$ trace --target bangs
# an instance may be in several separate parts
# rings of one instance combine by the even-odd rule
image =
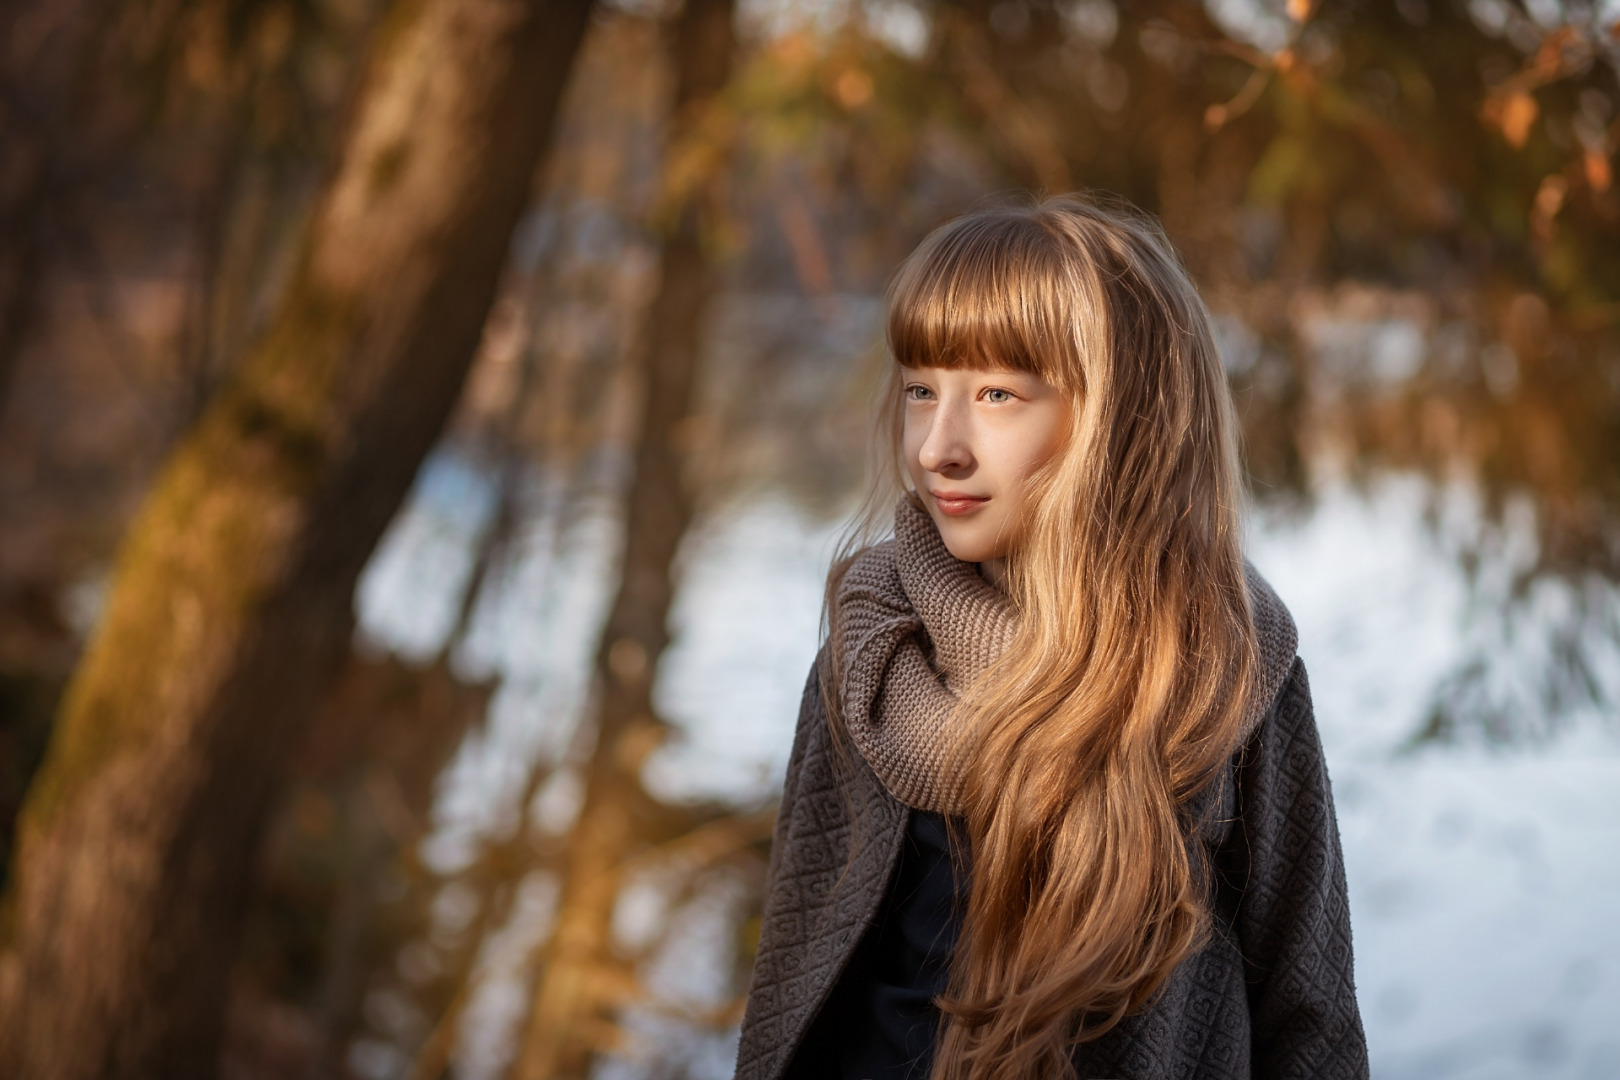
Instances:
[[[1080,295],[1064,240],[1044,226],[1030,210],[1008,209],[970,215],[936,230],[902,265],[889,288],[886,335],[894,360],[907,367],[1009,369],[1034,374],[1057,386],[1072,387],[1079,371],[1073,334]]]

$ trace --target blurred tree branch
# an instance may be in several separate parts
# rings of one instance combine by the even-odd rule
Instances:
[[[533,1000],[513,1074],[514,1080],[583,1080],[594,1052],[613,1041],[614,1016],[630,985],[612,951],[610,922],[625,863],[643,834],[651,804],[639,781],[640,765],[663,738],[665,727],[651,706],[652,675],[669,639],[666,623],[673,595],[672,564],[692,517],[689,435],[707,314],[718,284],[714,266],[716,198],[723,182],[726,146],[712,143],[722,91],[730,78],[735,40],[733,0],[685,0],[672,41],[676,81],[667,155],[669,181],[662,215],[668,223],[660,259],[659,285],[638,336],[640,422],[636,424],[635,471],[628,498],[625,554],[617,593],[597,649],[595,716],[587,718],[595,745],[585,771],[585,795],[567,845],[556,924],[540,958]]]

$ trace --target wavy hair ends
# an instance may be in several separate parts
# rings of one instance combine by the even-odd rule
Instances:
[[[900,267],[890,287],[887,332],[892,357],[904,366],[1003,367],[1032,372],[1076,396],[1067,446],[1037,476],[1034,506],[1008,563],[1008,579],[1022,616],[1019,637],[999,664],[966,690],[956,717],[954,753],[965,763],[967,836],[974,856],[971,887],[945,997],[932,1080],[1011,1080],[1069,1075],[1072,1046],[1099,1037],[1158,993],[1176,966],[1207,940],[1209,901],[1192,801],[1214,781],[1244,736],[1258,651],[1243,570],[1238,520],[1241,487],[1235,418],[1207,312],[1188,275],[1156,224],[1129,208],[1069,196],[973,212],[934,231]],[[898,410],[889,405],[887,443],[898,456]]]

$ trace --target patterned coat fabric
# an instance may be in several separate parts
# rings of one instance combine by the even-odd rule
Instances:
[[[1368,1076],[1366,1046],[1354,991],[1350,923],[1337,825],[1304,665],[1293,653],[1291,632],[1286,655],[1264,657],[1287,672],[1280,690],[1215,787],[1222,804],[1205,834],[1214,870],[1214,933],[1207,947],[1183,962],[1151,1005],[1095,1041],[1077,1046],[1072,1059],[1079,1077],[1130,1080],[1303,1077],[1333,1080]],[[892,796],[859,754],[833,740],[823,702],[819,660],[805,688],[774,837],[761,935],[738,1048],[737,1080],[778,1080],[877,911],[900,854],[911,810]]]

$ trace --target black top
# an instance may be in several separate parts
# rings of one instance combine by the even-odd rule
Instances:
[[[812,1080],[927,1080],[940,1016],[933,1000],[945,990],[951,952],[957,938],[967,879],[965,855],[958,854],[959,872],[953,873],[946,819],[938,814],[913,810],[899,859],[875,919],[863,936],[789,1065],[786,1077]]]

